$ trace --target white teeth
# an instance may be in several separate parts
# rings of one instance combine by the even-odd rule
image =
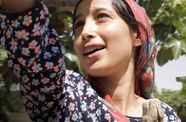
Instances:
[[[87,54],[95,50],[98,50],[104,48],[102,47],[96,47],[94,48],[88,49],[83,53],[86,54]]]

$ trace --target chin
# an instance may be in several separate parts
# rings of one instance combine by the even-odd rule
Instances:
[[[102,77],[106,76],[107,73],[106,70],[102,69],[90,69],[86,71],[86,75],[87,74],[93,77]]]

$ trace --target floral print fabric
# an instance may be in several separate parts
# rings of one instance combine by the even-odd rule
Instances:
[[[7,51],[9,59],[8,62],[9,67],[11,68],[18,78],[20,82],[21,96],[27,112],[30,117],[33,121],[42,122],[60,122],[70,122],[74,121],[79,122],[115,122],[116,120],[111,114],[108,109],[106,105],[96,92],[90,85],[81,75],[76,73],[72,71],[66,70],[64,62],[64,58],[60,41],[57,34],[54,29],[49,26],[49,14],[47,9],[45,5],[41,2],[36,6],[21,13],[17,14],[0,14],[0,43]],[[177,116],[175,114],[171,114],[171,120],[177,120]],[[169,114],[166,118],[170,119]],[[128,119],[133,120],[129,116]],[[172,112],[172,109],[167,110]],[[166,108],[168,106],[161,106]],[[141,121],[140,118],[137,120]],[[167,111],[165,108],[165,113]]]

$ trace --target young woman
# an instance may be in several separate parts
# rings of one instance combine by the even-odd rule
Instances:
[[[47,8],[42,2],[31,0],[5,0],[0,0],[2,10],[0,16],[0,40],[3,47],[7,50],[9,58],[8,64],[20,80],[22,100],[30,117],[34,121],[85,121],[89,122],[94,121],[142,121],[143,108],[142,104],[152,97],[152,93],[154,85],[153,66],[153,62],[155,55],[155,49],[152,30],[147,17],[144,11],[137,3],[132,0],[81,0],[77,5],[75,9],[74,16],[73,30],[75,35],[74,48],[79,58],[86,75],[85,78],[78,74],[65,68],[64,59],[60,41],[54,29],[49,26],[49,16]],[[162,102],[161,104],[165,117],[166,121],[180,121],[176,114],[169,106]],[[158,121],[156,117],[154,120]]]

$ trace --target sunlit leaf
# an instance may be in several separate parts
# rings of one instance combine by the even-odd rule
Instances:
[[[171,37],[164,42],[164,46],[167,48],[171,48],[175,46],[179,48],[181,47],[181,43],[178,39],[174,37]]]
[[[178,40],[172,48],[171,48],[174,59],[178,59],[178,58],[181,54],[182,50],[181,52],[181,42],[179,41]]]
[[[184,54],[185,53],[186,55],[186,38],[183,39],[179,41],[181,41],[181,48]]]

